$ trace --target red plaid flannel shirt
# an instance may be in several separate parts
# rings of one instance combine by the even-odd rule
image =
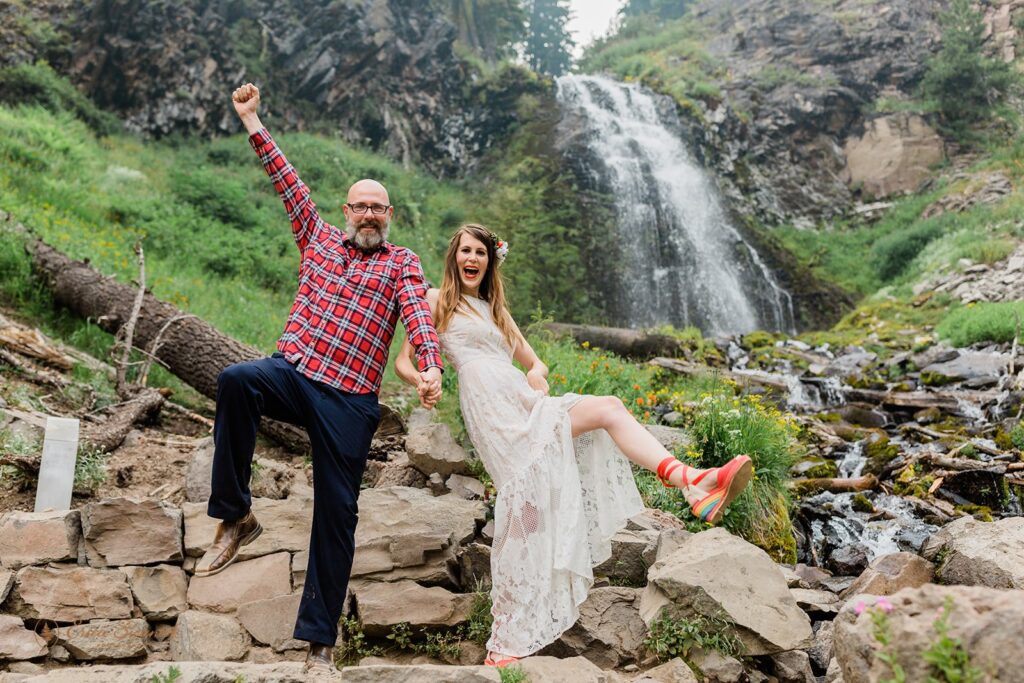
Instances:
[[[425,297],[426,285],[419,259],[411,250],[385,242],[377,251],[367,254],[354,247],[342,231],[321,219],[306,187],[265,128],[251,135],[249,141],[260,158],[286,208],[301,255],[298,291],[277,348],[304,376],[350,393],[378,393],[397,319],[400,314],[416,353],[420,369],[443,367],[436,333]]]

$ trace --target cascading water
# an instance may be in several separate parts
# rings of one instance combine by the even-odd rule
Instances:
[[[712,180],[682,142],[682,130],[670,101],[636,84],[626,84],[602,77],[570,75],[558,78],[558,96],[566,119],[580,126],[569,133],[580,136],[584,150],[577,162],[593,190],[613,196],[617,233],[609,249],[614,249],[619,271],[610,275],[610,311],[617,324],[639,327],[668,323],[679,327],[693,325],[710,334],[743,333],[758,329],[794,331],[794,316],[791,298],[778,284],[757,252],[729,221]]]

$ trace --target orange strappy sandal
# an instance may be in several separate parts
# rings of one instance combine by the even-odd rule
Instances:
[[[509,657],[496,660],[489,657],[487,657],[484,662],[486,666],[498,668],[503,668],[519,661],[520,657]]]
[[[741,455],[734,458],[721,467],[706,470],[691,481],[688,478],[688,471],[693,468],[671,456],[664,459],[658,466],[656,474],[664,486],[671,488],[684,488],[696,485],[709,474],[717,472],[717,486],[702,499],[691,505],[692,511],[700,520],[714,525],[719,521],[727,506],[744,490],[752,475],[752,464],[749,456]],[[682,478],[682,487],[676,487],[670,483],[670,477],[679,467],[683,467]]]

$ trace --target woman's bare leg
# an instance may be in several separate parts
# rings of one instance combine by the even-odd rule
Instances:
[[[629,460],[650,471],[656,473],[659,464],[667,457],[673,457],[671,453],[629,413],[619,398],[612,396],[588,396],[576,403],[569,411],[573,437],[595,429],[604,429]],[[670,484],[683,488],[683,467],[677,467],[670,476]],[[708,476],[696,488],[705,490],[715,483],[715,476]],[[689,480],[703,471],[692,467],[688,475]],[[684,495],[689,501],[691,492],[683,490]],[[697,492],[693,492],[699,499]]]

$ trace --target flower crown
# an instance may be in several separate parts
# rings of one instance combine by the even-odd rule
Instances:
[[[491,232],[490,236],[494,244],[496,257],[499,264],[505,260],[509,250],[509,242],[499,239],[495,233]]]

